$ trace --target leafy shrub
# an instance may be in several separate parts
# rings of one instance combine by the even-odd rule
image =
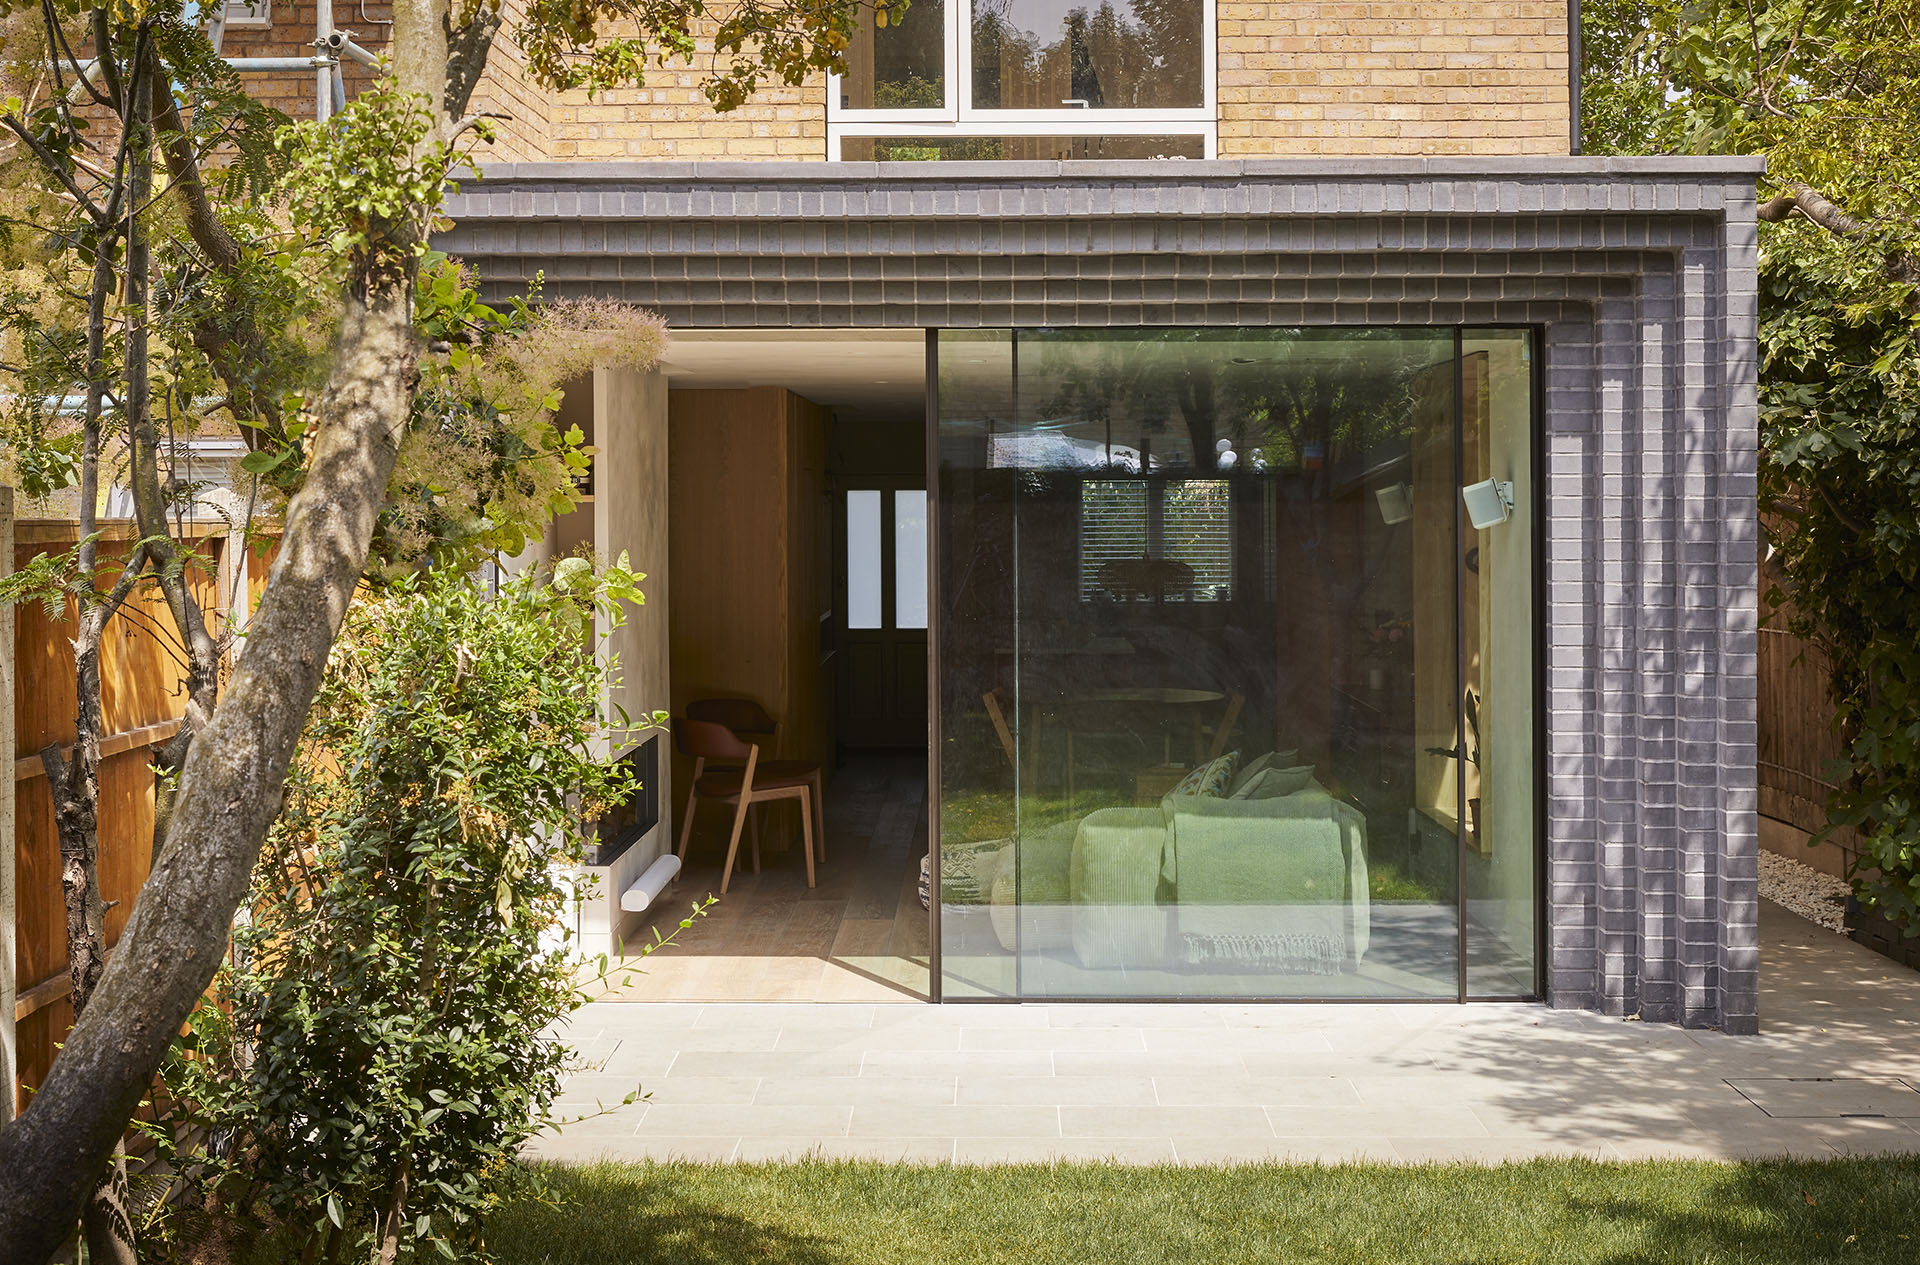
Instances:
[[[168,1072],[168,1087],[191,1127],[160,1130],[162,1147],[199,1197],[173,1203],[212,1211],[233,1239],[270,1225],[276,1252],[391,1259],[431,1248],[450,1258],[485,1259],[479,1221],[504,1193],[517,1151],[544,1123],[561,1085],[567,1050],[551,1029],[583,999],[559,929],[568,899],[563,869],[581,857],[583,821],[634,790],[628,774],[596,757],[597,707],[612,664],[593,652],[593,616],[642,598],[624,560],[598,575],[584,559],[566,559],[547,577],[510,579],[496,598],[470,579],[439,571],[403,579],[351,611],[288,783],[286,804],[261,861],[216,1002],[201,1009]]]
[[[1829,808],[1833,824],[1857,826],[1861,840],[1855,888],[1863,903],[1920,935],[1920,357],[1914,353],[1914,321],[1893,304],[1873,301],[1885,283],[1873,258],[1798,224],[1773,229],[1762,268],[1762,507],[1772,515],[1771,541],[1781,582],[1768,598],[1788,611],[1792,631],[1824,648],[1834,665],[1835,722],[1849,743],[1849,758]]]

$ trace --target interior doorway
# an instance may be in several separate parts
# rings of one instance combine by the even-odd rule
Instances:
[[[765,761],[817,763],[826,781],[824,847],[810,887],[794,809],[786,804],[753,808],[725,894],[619,990],[625,1000],[914,1002],[930,995],[931,915],[921,896],[922,861],[928,854],[928,625],[925,337],[922,331],[677,331],[664,365],[669,421],[668,565],[662,568],[672,646],[672,712],[681,717],[699,699],[751,698],[778,724],[773,733],[755,738]],[[682,873],[625,939],[629,945],[674,931],[692,903],[718,893],[734,822],[731,805],[704,797],[692,818]],[[675,762],[670,809],[677,841],[694,771],[684,756]]]
[[[928,504],[924,479],[924,420],[917,414],[892,418],[836,418],[831,429],[828,468],[836,505],[835,607],[840,648],[837,673],[838,733],[842,756],[863,751],[924,752],[927,746],[929,661]]]

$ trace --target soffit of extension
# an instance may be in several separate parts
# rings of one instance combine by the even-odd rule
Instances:
[[[661,366],[672,389],[726,389],[772,385],[789,389],[849,420],[887,422],[905,419],[918,423],[925,413],[926,336],[919,330],[718,331],[674,329]]]

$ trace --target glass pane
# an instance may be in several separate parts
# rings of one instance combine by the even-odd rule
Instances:
[[[856,28],[847,52],[847,73],[840,79],[841,110],[943,109],[945,105],[945,47],[947,31],[944,0],[914,0],[904,14],[861,6],[854,16]]]
[[[873,490],[853,490],[846,493],[847,529],[846,534],[848,629],[874,629],[882,627],[882,553],[881,492]]]
[[[1454,333],[1436,329],[942,331],[938,346],[943,744],[940,753],[943,990],[950,996],[1109,997],[1455,997],[1459,988],[1460,674],[1456,585],[1458,483]]]
[[[1092,12],[1081,0],[976,0],[972,12],[972,105],[979,109],[1163,109],[1203,107],[1203,4],[1195,0],[1106,0]]]
[[[1529,336],[1522,331],[1469,331],[1464,335],[1461,374],[1464,483],[1493,479],[1512,482],[1513,513],[1505,523],[1483,530],[1465,529],[1463,567],[1466,732],[1476,755],[1468,770],[1464,871],[1468,992],[1480,996],[1528,996],[1537,994],[1535,908],[1538,841],[1532,736],[1534,732],[1534,608],[1532,448],[1533,395]]]
[[[1078,160],[1195,159],[1204,158],[1204,139],[1199,136],[1121,136],[1035,137],[847,137],[840,142],[843,161],[1065,161]]]
[[[895,492],[895,629],[924,629],[928,626],[926,494],[924,490],[901,490]]]

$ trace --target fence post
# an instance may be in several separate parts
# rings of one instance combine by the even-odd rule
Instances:
[[[0,603],[0,1124],[13,1119],[17,1107],[16,970],[16,879],[15,686],[15,616],[12,604]],[[11,574],[14,566],[13,489],[0,485],[0,578]]]

